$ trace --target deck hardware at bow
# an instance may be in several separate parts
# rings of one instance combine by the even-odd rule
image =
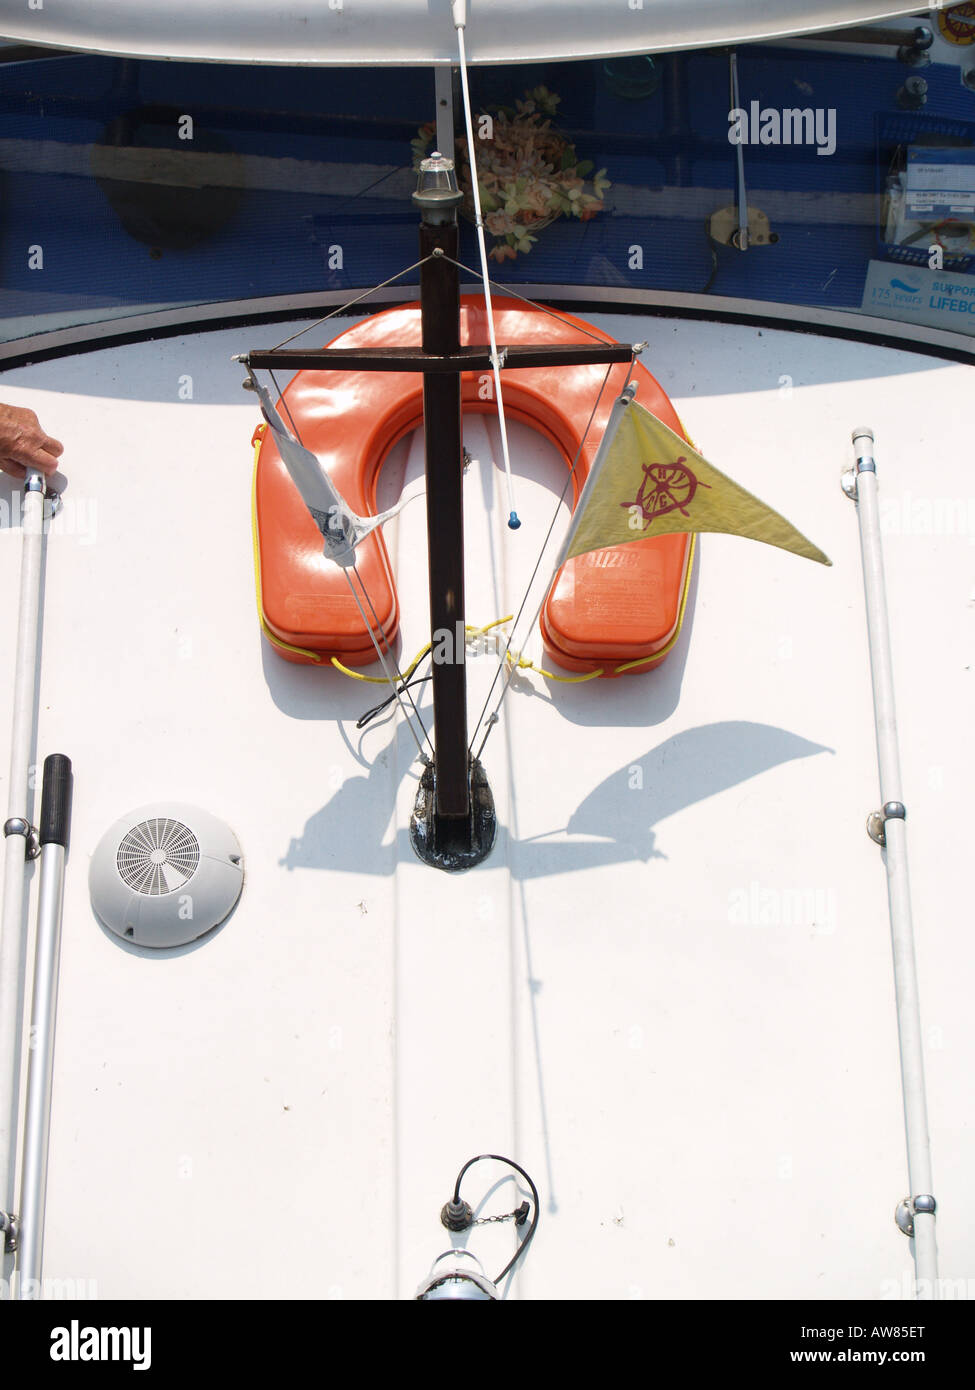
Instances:
[[[497,1301],[500,1297],[499,1286],[526,1252],[536,1230],[540,1207],[536,1185],[526,1171],[512,1160],[497,1154],[481,1154],[465,1163],[457,1177],[452,1196],[441,1210],[440,1217],[443,1227],[456,1234],[480,1226],[513,1222],[517,1229],[524,1228],[531,1214],[531,1224],[510,1260],[493,1280],[486,1278],[480,1260],[469,1250],[462,1247],[445,1252],[435,1259],[428,1275],[418,1288],[416,1299],[422,1301],[464,1300],[471,1301]],[[524,1200],[514,1211],[478,1217],[473,1207],[461,1198],[460,1189],[465,1175],[474,1165],[489,1160],[504,1164],[524,1179],[530,1193],[530,1200]],[[465,1259],[474,1261],[476,1270],[463,1263]]]
[[[21,835],[25,841],[24,857],[29,861],[36,859],[40,853],[40,845],[36,829],[24,817],[11,817],[4,823],[3,832],[5,838],[15,835]]]
[[[252,373],[258,369],[422,372],[431,634],[462,632],[465,619],[461,374],[481,370],[499,374],[508,369],[634,363],[632,347],[607,341],[498,345],[489,321],[489,346],[461,346],[457,206],[462,201],[452,161],[436,152],[422,163],[413,199],[420,212],[419,243],[421,347],[327,348],[310,351],[280,347],[240,355],[284,464],[323,537],[326,555],[345,568],[352,595],[363,610],[352,580],[356,544],[393,512],[374,517],[356,516],[335,490],[318,459],[286,424]],[[487,778],[468,741],[466,664],[460,643],[455,660],[433,662],[431,673],[434,728],[434,762],[425,768],[411,824],[411,844],[425,862],[452,869],[471,867],[491,851],[496,831],[494,804]],[[382,630],[366,623],[381,662],[387,667]],[[391,686],[399,694],[400,686],[386,670]],[[518,520],[512,509],[508,525]]]
[[[436,777],[434,764],[428,762],[421,776],[410,821],[410,840],[415,853],[425,863],[449,872],[455,872],[473,867],[487,857],[495,842],[497,827],[494,799],[480,760],[469,754],[469,808],[465,819],[437,815],[435,803]]]
[[[473,1225],[474,1221],[473,1211],[468,1202],[459,1199],[450,1199],[441,1210],[441,1222],[448,1230],[459,1232],[467,1229]]]
[[[19,1223],[17,1217],[7,1212],[0,1212],[0,1231],[3,1235],[3,1251],[6,1255],[15,1253],[19,1247]]]
[[[912,1198],[910,1197],[901,1200],[897,1205],[894,1218],[899,1230],[907,1236],[912,1238],[915,1233],[914,1217],[918,1213],[935,1216],[937,1206],[935,1198],[929,1194],[921,1194]]]
[[[871,812],[867,818],[866,826],[869,837],[882,848],[886,846],[885,824],[888,819],[906,819],[906,809],[902,803],[893,801],[884,805],[882,810]]]
[[[883,847],[887,883],[910,1189],[927,1195],[933,1187],[925,1089],[923,1047],[907,856],[906,813],[900,790],[901,781],[893,675],[878,498],[877,470],[873,455],[874,434],[868,427],[854,429],[852,439],[855,452],[855,492],[867,621],[879,777],[883,808],[868,819],[868,834]],[[898,1226],[913,1236],[916,1298],[927,1300],[937,1297],[938,1271],[934,1199],[926,1195],[899,1204]]]

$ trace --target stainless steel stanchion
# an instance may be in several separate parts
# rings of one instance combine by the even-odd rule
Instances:
[[[902,797],[889,630],[872,431],[864,428],[852,432],[856,456],[855,475],[844,480],[844,489],[857,505],[870,653],[882,809],[868,817],[868,832],[883,848],[887,880],[909,1176],[911,1194],[898,1205],[896,1216],[899,1227],[913,1239],[917,1299],[928,1300],[939,1297],[935,1219],[936,1203],[933,1195],[918,990],[907,857],[906,812]]]
[[[0,1204],[8,1252],[14,1248],[15,1173],[19,1146],[20,1017],[22,1005],[20,990],[24,948],[23,931],[26,865],[37,853],[36,836],[31,823],[29,779],[33,745],[38,656],[38,637],[43,560],[44,478],[40,472],[31,470],[25,479],[22,521],[22,547],[18,626],[14,666],[14,688],[7,818],[4,824],[5,852],[2,922],[0,926]]]
[[[64,867],[70,817],[72,779],[70,758],[54,753],[45,758],[39,832],[41,850],[33,996],[29,1042],[29,1057],[20,1207],[19,1263],[16,1281],[16,1296],[23,1300],[40,1298],[41,1287],[48,1159],[63,900]]]

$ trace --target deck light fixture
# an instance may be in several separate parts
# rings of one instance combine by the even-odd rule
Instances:
[[[421,210],[424,222],[432,223],[455,220],[457,208],[464,199],[458,187],[454,162],[435,150],[430,156],[422,160],[418,172],[417,188],[413,195],[413,202]]]

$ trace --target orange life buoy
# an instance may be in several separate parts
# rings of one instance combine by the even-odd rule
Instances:
[[[677,629],[690,557],[690,536],[664,534],[593,552],[568,561],[562,568],[542,610],[541,629],[547,653],[564,669],[615,674],[615,666],[636,661],[641,671],[658,663]],[[285,659],[304,662],[337,658],[347,665],[366,665],[376,659],[375,647],[340,568],[323,562],[321,537],[291,480],[268,431],[260,441],[255,483],[256,558],[265,628]],[[422,373],[301,370],[283,392],[282,418],[295,423],[303,443],[318,455],[339,492],[356,513],[375,514],[378,475],[392,445],[422,424]],[[586,436],[572,484],[576,504],[614,401],[626,380],[627,364],[614,365],[588,435],[585,430],[607,368],[603,366],[513,369],[503,373],[506,416],[526,423],[551,440],[570,466]],[[507,296],[493,300],[498,343],[579,343],[591,335],[610,343],[612,337],[570,314],[558,318]],[[399,624],[398,598],[382,536],[377,528],[358,547],[358,568],[387,643],[392,642]],[[356,349],[420,345],[420,309],[416,303],[383,311],[347,329],[330,344]],[[659,382],[637,362],[633,372],[639,402],[684,438],[680,421]],[[483,298],[464,295],[461,302],[461,342],[466,345],[486,343],[488,332]],[[485,400],[481,372],[462,374],[463,411],[494,414],[493,390]]]

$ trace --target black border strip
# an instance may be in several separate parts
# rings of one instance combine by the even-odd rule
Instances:
[[[915,325],[900,325],[900,331],[883,327],[884,319],[837,312],[771,303],[765,312],[741,307],[746,300],[709,301],[703,296],[662,294],[662,299],[651,298],[655,292],[641,291],[639,301],[611,287],[594,287],[517,284],[512,289],[569,312],[612,313],[718,322],[843,339],[975,366],[975,341],[943,330],[927,329],[938,337],[909,337]],[[194,306],[64,328],[0,344],[0,373],[54,359],[179,336],[319,317],[362,291],[351,289],[273,298],[274,307],[260,308],[261,299]],[[411,285],[381,290],[352,310],[356,317],[418,298],[418,286]],[[783,317],[787,314],[810,314],[809,318]],[[504,294],[503,284],[494,292]]]

